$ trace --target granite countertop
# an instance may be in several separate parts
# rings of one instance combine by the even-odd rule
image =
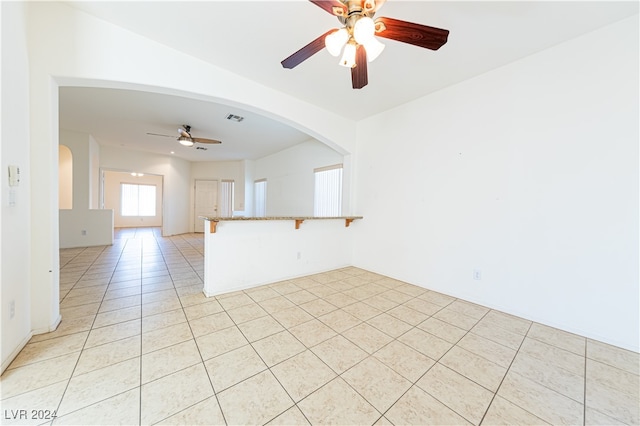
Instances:
[[[259,217],[246,217],[242,216],[234,217],[226,217],[204,216],[199,216],[200,219],[216,222],[223,221],[247,221],[270,220],[294,220],[298,221],[307,220],[323,220],[334,219],[351,220],[362,219],[364,216],[349,216],[327,217],[301,216],[281,216]]]

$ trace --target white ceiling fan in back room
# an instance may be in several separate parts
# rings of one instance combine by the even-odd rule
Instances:
[[[177,129],[178,135],[176,139],[181,145],[189,147],[193,147],[195,143],[208,144],[221,144],[222,142],[218,140],[195,137],[191,135],[191,125],[183,125],[182,128]],[[174,137],[176,136],[154,133],[147,132],[147,135],[155,136],[168,137]],[[203,147],[196,147],[196,149],[202,149],[207,150]]]
[[[447,42],[449,31],[437,28],[390,18],[382,17],[372,20],[375,14],[386,0],[308,0],[336,17],[344,27],[337,29],[331,29],[285,59],[281,63],[284,68],[292,69],[319,51],[326,47],[330,54],[337,57],[343,52],[339,64],[351,69],[352,85],[353,89],[360,89],[368,85],[367,61],[371,62],[380,55],[386,46],[378,40],[376,36],[394,40],[433,50],[437,50]]]

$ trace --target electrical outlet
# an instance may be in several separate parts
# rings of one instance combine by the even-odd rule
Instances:
[[[297,260],[300,260],[302,257],[302,255],[300,251],[298,251],[297,254]]]
[[[476,280],[480,280],[482,279],[482,275],[481,270],[477,269],[474,269],[473,272],[473,279]]]
[[[87,235],[87,231],[85,230],[81,230],[81,234],[82,236],[86,236]]]
[[[15,300],[11,300],[9,303],[10,319],[15,317]]]

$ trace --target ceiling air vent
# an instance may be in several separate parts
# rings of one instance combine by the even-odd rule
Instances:
[[[227,120],[235,121],[236,122],[240,122],[245,119],[244,118],[244,117],[236,115],[229,113],[226,117]]]

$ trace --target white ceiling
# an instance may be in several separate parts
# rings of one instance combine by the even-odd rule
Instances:
[[[376,16],[385,16],[450,30],[448,42],[437,52],[381,38],[386,48],[378,59],[368,65],[369,85],[359,91],[351,89],[350,71],[337,65],[337,59],[323,50],[292,70],[282,68],[280,61],[328,30],[341,26],[336,18],[306,0],[276,1],[233,1],[161,2],[100,2],[72,1],[68,4],[95,16],[277,90],[354,120],[365,118],[517,60],[593,30],[638,13],[638,2],[475,1],[410,1],[388,0]],[[173,149],[176,155],[193,161],[206,160],[254,159],[310,139],[307,135],[270,119],[238,109],[202,101],[155,94],[106,89],[63,88],[60,97],[60,127],[91,133],[101,144],[121,145],[142,150],[165,153]],[[179,124],[191,124],[193,136],[223,140],[223,145],[209,145],[206,152],[180,147],[170,138],[146,136],[147,132],[174,134]],[[224,119],[228,113],[246,116],[242,123],[233,123]]]
[[[308,135],[278,121],[234,107],[188,98],[148,92],[99,88],[61,87],[59,96],[60,128],[92,134],[101,145],[119,146],[129,149],[175,156],[192,161],[218,161],[248,159],[257,159],[310,139]],[[192,136],[223,141],[221,145],[198,144],[194,147],[186,147],[177,143],[178,127],[190,124]],[[226,120],[229,114],[245,117],[241,122]],[[164,134],[171,137],[151,136],[146,133]],[[207,148],[201,150],[195,147]]]

